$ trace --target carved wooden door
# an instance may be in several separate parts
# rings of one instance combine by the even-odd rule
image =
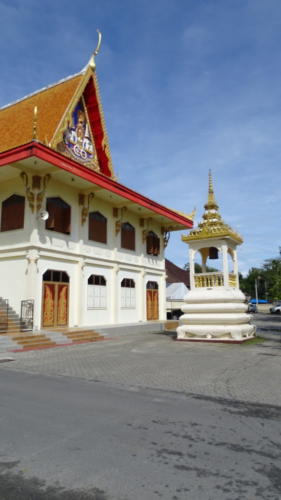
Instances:
[[[68,283],[44,282],[43,291],[43,303],[42,324],[44,328],[50,327],[63,326],[67,326],[68,322]]]
[[[159,309],[158,298],[158,290],[152,289],[147,289],[147,320],[156,320],[159,318],[159,314],[158,309]]]

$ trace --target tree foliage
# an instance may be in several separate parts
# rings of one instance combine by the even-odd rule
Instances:
[[[199,263],[195,262],[194,266],[195,272],[196,273],[202,273],[202,267]],[[209,267],[211,266],[206,266],[206,272],[217,272],[218,270],[217,268]],[[189,270],[189,263],[188,263],[184,265],[184,269],[187,270]]]
[[[241,279],[240,284],[242,291],[253,298],[255,297],[256,293],[255,287],[257,286],[258,296],[260,299],[279,300],[281,299],[281,257],[277,257],[275,258],[267,259],[261,268],[251,268],[248,273],[246,277]]]

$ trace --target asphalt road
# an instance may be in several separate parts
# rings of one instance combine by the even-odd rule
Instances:
[[[205,395],[140,387],[121,387],[113,383],[93,381],[67,376],[42,375],[18,370],[0,369],[0,420],[1,424],[0,471],[0,500],[260,500],[281,500],[281,406],[253,403]]]

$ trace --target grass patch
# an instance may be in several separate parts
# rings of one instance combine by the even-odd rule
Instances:
[[[251,339],[249,339],[242,343],[241,345],[247,345],[263,343],[266,339],[256,336],[258,337],[255,337]]]

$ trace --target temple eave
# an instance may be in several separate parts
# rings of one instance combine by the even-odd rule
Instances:
[[[239,244],[243,243],[243,239],[237,234],[229,232],[217,232],[213,231],[215,232],[201,233],[199,232],[195,234],[183,235],[182,236],[182,240],[183,242],[187,242],[196,240],[200,240],[214,238],[228,238],[233,240]]]

